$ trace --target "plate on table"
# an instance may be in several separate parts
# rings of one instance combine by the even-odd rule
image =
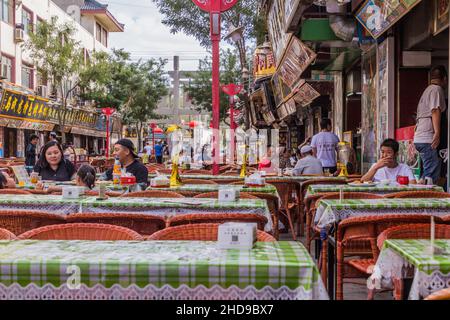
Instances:
[[[357,187],[373,187],[377,185],[378,184],[373,182],[367,183],[360,183],[356,182],[352,182],[347,184],[350,186]]]

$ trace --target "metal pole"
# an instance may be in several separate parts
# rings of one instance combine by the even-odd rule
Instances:
[[[110,116],[108,115],[106,115],[106,149],[106,159],[109,159],[109,155],[110,139],[109,126]]]
[[[230,130],[231,138],[230,136],[231,143],[230,141],[231,153],[231,160],[234,165],[235,159],[235,130],[236,128],[234,120],[234,97],[232,96],[230,96],[230,126],[231,132]]]
[[[220,115],[219,110],[220,106],[219,77],[219,63],[220,35],[211,35],[212,45],[212,90],[213,124],[213,150],[212,148],[213,156],[213,175],[218,175],[219,173],[220,144],[219,141],[219,119]]]

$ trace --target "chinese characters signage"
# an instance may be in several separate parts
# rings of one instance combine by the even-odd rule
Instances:
[[[281,59],[283,51],[289,39],[289,34],[284,32],[284,22],[285,24],[284,15],[284,0],[274,0],[269,12],[268,17],[268,28],[270,40],[272,44],[276,67],[279,63]]]
[[[381,35],[393,25],[417,4],[422,0],[366,0],[361,9],[357,12],[356,17],[361,24],[369,31],[373,38],[377,38]]]
[[[271,76],[275,73],[276,69],[275,64],[274,57],[272,52],[267,53],[262,50],[258,48],[257,48],[255,52],[253,63],[254,65],[253,69],[255,81],[256,80],[264,77]]]

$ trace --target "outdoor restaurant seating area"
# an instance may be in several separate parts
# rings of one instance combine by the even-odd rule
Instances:
[[[5,298],[42,299],[112,299],[245,299],[304,299],[308,300],[355,299],[352,287],[366,293],[358,299],[379,299],[380,292],[392,299],[443,299],[449,286],[450,214],[450,196],[437,186],[422,187],[410,185],[356,185],[350,182],[358,177],[290,176],[266,175],[264,185],[250,187],[237,173],[232,176],[229,169],[214,177],[208,170],[180,172],[181,185],[169,187],[149,187],[146,191],[132,192],[123,185],[106,184],[109,196],[98,199],[98,190],[76,198],[63,197],[62,192],[39,191],[31,184],[0,190],[0,295]],[[256,225],[256,242],[253,249],[219,249],[220,226],[228,222],[252,223]],[[81,287],[73,291],[66,282],[73,265],[81,270]],[[239,196],[231,201],[218,200],[223,189],[239,190]],[[160,173],[162,166],[149,165],[149,179]],[[434,244],[433,253],[426,253],[431,240]],[[59,265],[58,271],[51,267],[52,262]],[[355,279],[360,279],[360,284],[354,284]]]

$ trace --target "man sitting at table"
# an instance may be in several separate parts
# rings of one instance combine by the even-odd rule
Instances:
[[[397,176],[408,176],[410,184],[416,184],[416,179],[411,170],[410,167],[405,164],[397,162],[397,158],[399,150],[399,144],[396,140],[392,139],[387,139],[382,142],[380,149],[381,153],[381,159],[370,168],[370,169],[361,179],[362,182],[389,180],[394,182],[397,180]]]
[[[148,185],[148,169],[141,163],[136,159],[140,159],[137,155],[134,150],[134,145],[132,141],[128,139],[120,139],[115,143],[114,148],[114,157],[118,157],[122,167],[126,169],[126,171],[132,174],[136,177],[136,182],[146,188]],[[113,170],[111,167],[106,173],[106,180],[113,180]]]
[[[321,161],[313,155],[313,148],[309,145],[305,145],[300,149],[301,159],[297,163],[295,167],[292,172],[293,176],[313,174],[316,175],[323,174],[323,169]]]

